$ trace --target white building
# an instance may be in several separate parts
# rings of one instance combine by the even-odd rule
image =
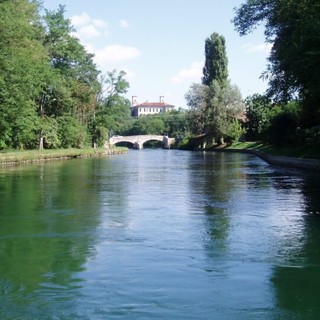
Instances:
[[[134,117],[138,117],[146,115],[150,115],[168,112],[172,111],[174,109],[174,105],[169,104],[165,102],[162,100],[163,96],[160,96],[160,101],[158,102],[149,102],[147,101],[143,103],[138,103],[135,98],[137,97],[132,97],[131,115]]]

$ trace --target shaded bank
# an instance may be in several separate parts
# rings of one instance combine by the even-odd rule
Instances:
[[[320,171],[320,160],[316,159],[308,159],[291,157],[270,155],[264,152],[258,150],[248,149],[223,148],[217,148],[212,151],[219,152],[238,152],[255,154],[263,160],[270,164],[287,167],[294,168],[312,170]]]
[[[213,151],[216,152],[233,152],[248,153],[256,155],[266,162],[270,164],[291,168],[305,169],[310,170],[320,171],[320,156],[318,146],[286,146],[282,148],[269,145],[259,142],[237,142],[230,145],[226,144],[218,145],[216,144],[208,143],[206,135],[202,135],[190,139],[181,149],[188,150]]]

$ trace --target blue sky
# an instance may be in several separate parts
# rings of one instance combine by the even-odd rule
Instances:
[[[67,18],[70,18],[77,31],[77,35],[88,51],[95,54],[95,61],[103,74],[114,69],[127,71],[126,79],[130,82],[130,88],[126,96],[131,100],[131,96],[137,96],[138,102],[150,101],[159,101],[159,96],[165,96],[164,100],[179,107],[186,107],[184,96],[192,83],[201,83],[202,69],[204,62],[204,42],[214,31],[225,37],[228,60],[229,77],[232,83],[239,87],[243,97],[257,93],[263,93],[268,85],[259,78],[266,66],[270,48],[264,41],[263,30],[259,29],[249,36],[241,37],[237,34],[231,21],[234,16],[234,8],[239,6],[244,0],[97,0],[44,0],[43,4],[46,9],[56,10],[60,4],[65,5]]]

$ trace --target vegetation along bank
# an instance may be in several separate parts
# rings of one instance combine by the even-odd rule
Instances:
[[[132,135],[145,134],[166,135],[176,139],[176,148],[187,149],[209,149],[226,144],[233,144],[239,141],[261,141],[263,145],[281,150],[276,155],[268,150],[259,150],[261,157],[265,153],[270,155],[269,161],[275,161],[275,156],[300,158],[306,149],[315,151],[311,158],[320,160],[320,76],[319,63],[320,59],[319,24],[320,19],[319,0],[305,1],[301,0],[291,1],[269,0],[244,1],[235,11],[233,23],[240,36],[244,36],[253,31],[261,23],[265,29],[265,41],[272,46],[263,78],[269,83],[266,93],[243,97],[239,89],[229,78],[227,50],[225,37],[209,29],[209,36],[204,41],[205,60],[201,79],[190,86],[185,95],[186,105],[172,111],[138,117],[130,114],[131,102],[126,97],[129,85],[124,71],[100,71],[94,61],[94,57],[74,35],[74,28],[65,16],[65,6],[60,6],[54,11],[45,10],[39,1],[18,0],[0,2],[0,150],[52,150],[61,149],[82,150],[100,148],[112,135]],[[286,154],[287,149],[298,150],[296,154]],[[277,158],[278,163],[288,162],[286,158]]]

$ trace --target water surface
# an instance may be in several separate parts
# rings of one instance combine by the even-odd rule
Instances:
[[[93,158],[53,162],[37,165],[0,169],[0,319],[236,319],[320,319],[319,295],[320,291],[320,190],[319,175],[270,166],[255,156],[244,154],[186,152],[171,150],[141,150],[107,158]]]

